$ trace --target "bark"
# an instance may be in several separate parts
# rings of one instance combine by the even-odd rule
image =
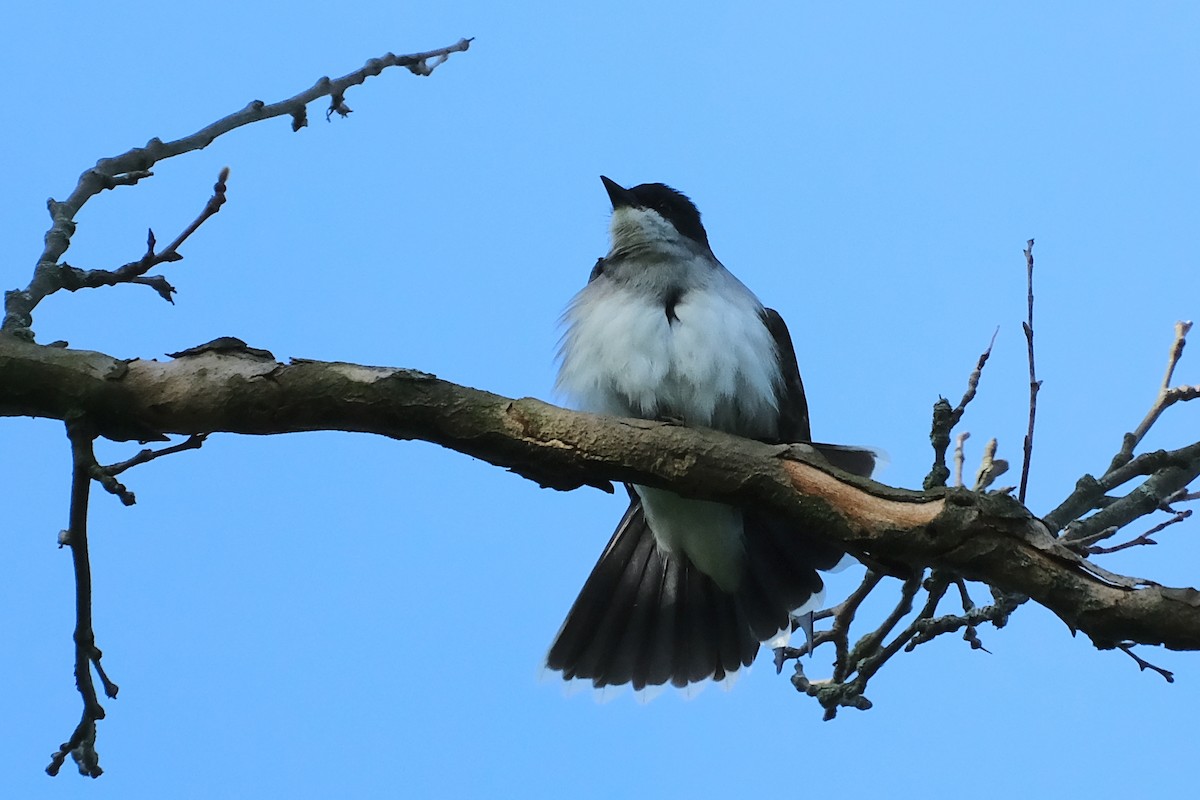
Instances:
[[[0,336],[0,415],[84,421],[97,433],[115,440],[163,440],[167,434],[227,433],[265,435],[314,430],[343,430],[433,442],[506,468],[546,487],[567,490],[586,485],[612,490],[613,481],[630,481],[669,488],[689,496],[768,507],[843,544],[853,554],[878,568],[905,577],[933,567],[1034,599],[1104,649],[1131,642],[1188,650],[1200,650],[1200,592],[1114,575],[1085,560],[1054,537],[1042,522],[1010,496],[949,489],[920,492],[898,489],[837,472],[808,447],[768,445],[715,432],[640,420],[607,418],[564,410],[532,398],[514,399],[458,385],[413,370],[335,362],[295,361],[284,365],[269,354],[228,338],[178,354],[169,361],[119,359],[102,353],[33,344],[12,336]]]

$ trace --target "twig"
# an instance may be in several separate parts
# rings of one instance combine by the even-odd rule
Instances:
[[[963,614],[954,614],[917,621],[915,634],[905,647],[906,652],[941,635],[965,628],[964,639],[970,644],[972,649],[981,649],[988,653],[978,638],[976,631],[978,625],[987,622],[998,628],[1004,627],[1014,610],[1029,598],[1019,595],[1006,594],[992,588],[993,603],[982,607],[977,607],[972,604],[961,581],[958,582],[963,599]]]
[[[882,575],[868,569],[859,585],[843,602],[832,608],[815,612],[814,622],[833,617],[833,622],[830,629],[815,632],[811,646],[813,650],[826,642],[832,641],[835,646],[835,681],[840,671],[844,675],[847,669],[848,639],[849,628],[860,605],[882,579]],[[810,643],[806,642],[797,648],[783,647],[775,649],[775,666],[778,675],[787,660],[797,659],[809,653]],[[793,630],[797,629],[794,622]]]
[[[209,434],[194,434],[182,443],[159,450],[144,449],[128,460],[105,467],[97,465],[90,470],[91,477],[99,483],[105,490],[119,498],[125,506],[133,506],[136,502],[136,496],[117,480],[115,476],[135,466],[146,463],[160,457],[170,455],[188,450],[200,448]]]
[[[270,105],[256,99],[241,110],[216,121],[188,136],[166,143],[157,138],[152,139],[143,147],[134,148],[121,155],[102,159],[81,175],[76,187],[66,201],[48,201],[52,224],[45,237],[45,247],[38,260],[32,280],[25,289],[7,292],[5,296],[5,315],[0,331],[32,340],[32,311],[43,298],[63,288],[59,261],[68,248],[76,227],[75,217],[84,204],[98,193],[116,186],[131,185],[152,174],[150,169],[160,161],[208,146],[218,137],[235,129],[262,120],[285,115],[293,117],[293,131],[306,125],[306,105],[325,95],[340,101],[347,90],[390,67],[403,67],[418,75],[428,75],[452,53],[467,51],[472,39],[461,39],[455,44],[427,52],[398,56],[392,53],[370,60],[360,69],[333,80],[323,76],[310,88],[288,99]]]
[[[1071,525],[1064,538],[1076,541],[1084,540],[1111,526],[1121,527],[1139,516],[1149,513],[1171,497],[1183,492],[1188,484],[1200,471],[1196,469],[1196,459],[1200,457],[1200,441],[1172,451],[1155,451],[1134,456],[1133,452],[1165,410],[1174,404],[1200,398],[1200,385],[1170,387],[1175,369],[1181,358],[1192,323],[1182,320],[1176,324],[1167,366],[1154,403],[1135,430],[1123,436],[1122,444],[1105,473],[1098,479],[1088,474],[1080,478],[1071,494],[1043,518],[1050,531],[1056,533]],[[1107,498],[1106,493],[1141,475],[1151,476],[1123,498]],[[1075,522],[1089,510],[1103,508],[1108,516],[1093,515],[1082,522]]]
[[[49,775],[57,775],[68,754],[74,758],[81,773],[96,778],[102,774],[95,748],[96,722],[105,717],[105,712],[98,699],[90,668],[95,667],[107,697],[116,698],[119,687],[109,680],[100,663],[102,654],[95,642],[92,615],[92,588],[87,534],[87,521],[92,471],[96,464],[93,448],[94,435],[83,423],[72,421],[66,425],[72,448],[73,466],[68,527],[64,539],[71,549],[76,581],[75,674],[76,684],[83,700],[82,718],[69,739],[54,754],[46,770]]]
[[[1177,321],[1175,325],[1175,333],[1164,377],[1154,404],[1134,431],[1124,436],[1121,450],[1115,456],[1109,467],[1110,472],[1122,466],[1132,458],[1133,451],[1164,411],[1176,402],[1192,400],[1200,396],[1200,385],[1171,388],[1170,384],[1175,369],[1181,357],[1186,344],[1186,338],[1193,325],[1192,321]]]
[[[926,490],[945,486],[950,473],[945,464],[945,455],[950,443],[950,433],[962,418],[967,406],[975,397],[983,369],[990,356],[999,328],[996,328],[986,350],[980,355],[975,368],[969,377],[967,389],[958,405],[952,409],[945,398],[941,398],[934,404],[933,421],[930,437],[935,452],[934,465],[922,484]]]
[[[1145,545],[1150,546],[1159,544],[1150,537],[1160,532],[1171,525],[1184,521],[1192,515],[1192,510],[1183,510],[1175,512],[1172,518],[1156,525],[1144,533],[1132,540],[1110,547],[1093,546],[1087,547],[1087,553],[1095,555],[1109,554],[1133,547]]]
[[[960,578],[955,578],[953,582],[959,590],[962,607],[965,612],[970,612],[976,607],[969,594],[964,580]]]
[[[1022,323],[1027,342],[1030,387],[1029,396],[1029,412],[1027,432],[1024,441],[1024,451],[1018,498],[1021,503],[1025,503],[1032,454],[1037,402],[1037,396],[1042,383],[1036,378],[1033,321],[1034,302],[1033,283],[1034,259],[1033,254],[1034,239],[1030,239],[1024,252],[1027,270],[1027,320]]]
[[[880,644],[900,620],[912,610],[912,600],[923,585],[922,575],[917,575],[903,582],[899,602],[880,627],[860,639],[851,652],[837,659],[833,680],[811,682],[803,672],[802,660],[797,659],[791,681],[797,690],[817,699],[825,711],[823,720],[833,720],[839,707],[850,707],[860,710],[868,710],[872,705],[864,693],[870,678],[899,649],[895,641],[882,648]],[[865,580],[859,590],[865,590],[855,604],[855,609],[870,590]],[[846,681],[847,675],[857,673],[852,681]],[[945,593],[945,586],[941,587],[941,594]]]
[[[147,448],[140,451],[134,456],[127,460],[101,468],[104,472],[112,476],[118,475],[132,467],[147,463],[158,458],[193,449],[198,449],[204,444],[209,434],[203,433],[192,435],[186,440],[178,444],[157,450]]]
[[[797,658],[792,683],[798,690],[817,699],[825,710],[824,720],[834,719],[839,708],[849,707],[865,711],[873,705],[864,695],[868,683],[887,661],[900,652],[909,652],[919,645],[945,633],[964,630],[963,638],[972,648],[986,651],[977,635],[977,626],[987,621],[997,628],[1004,627],[1014,610],[1030,598],[1023,595],[1005,593],[990,586],[994,603],[981,607],[975,606],[962,579],[943,571],[935,571],[926,578],[919,575],[906,580],[895,608],[877,629],[861,637],[851,652],[846,652],[845,643],[850,621],[865,598],[878,585],[881,575],[868,571],[863,584],[841,605],[822,614],[836,618],[833,628],[816,636],[817,644],[832,639],[839,650],[832,677],[823,681],[808,680],[799,657],[805,650],[788,650],[784,655]],[[937,607],[952,585],[957,588],[964,613],[934,617]],[[928,594],[920,610],[905,628],[884,644],[893,629],[912,610],[914,597],[923,588]]]
[[[930,439],[934,452],[934,461],[930,471],[923,481],[923,489],[928,490],[945,486],[951,472],[945,465],[945,455],[950,443],[950,434],[952,427],[951,417],[953,410],[948,401],[943,397],[939,397],[933,408]]]
[[[913,600],[924,584],[928,591],[935,587],[927,586],[923,576],[919,575],[905,581],[902,587],[900,599],[890,614],[877,629],[861,637],[855,645],[848,658],[852,671],[858,671],[861,675],[861,664],[878,653],[880,644],[903,618],[911,612]],[[938,599],[944,594],[946,588],[943,584]]]
[[[1126,642],[1117,645],[1117,648],[1124,652],[1136,662],[1141,672],[1149,669],[1159,674],[1169,683],[1174,683],[1174,677],[1173,672],[1157,666],[1143,659],[1133,652],[1134,643]]]
[[[969,376],[967,389],[952,415],[952,425],[957,425],[964,413],[968,404],[973,400],[976,395],[982,372],[991,354],[999,330],[998,326],[990,340],[987,349],[980,355],[975,368]]]
[[[1122,499],[1109,497],[1105,494],[1138,476],[1152,476],[1170,468],[1187,469],[1200,457],[1200,442],[1172,451],[1156,451],[1140,454],[1119,467],[1106,473],[1099,480],[1087,474],[1079,479],[1071,495],[1042,519],[1053,532],[1060,531],[1069,521],[1077,519],[1090,510],[1110,507]],[[1079,541],[1094,534],[1095,525],[1088,518],[1089,529],[1081,530],[1077,524],[1062,538],[1069,541]],[[1166,503],[1182,502],[1186,496],[1186,487],[1181,487],[1172,493],[1164,496],[1161,501]]]
[[[1156,470],[1139,485],[1122,497],[1113,499],[1102,496],[1095,497],[1087,506],[1101,508],[1085,519],[1069,523],[1062,538],[1068,542],[1084,540],[1109,527],[1122,528],[1135,520],[1161,509],[1166,501],[1186,488],[1200,473],[1200,441],[1169,453],[1162,466]]]
[[[849,661],[849,631],[859,608],[869,595],[881,581],[883,575],[868,569],[859,587],[841,604],[835,609],[834,622],[829,632],[835,646],[835,658],[834,681],[842,681],[853,669]]]
[[[954,454],[954,462],[955,486],[959,487],[963,486],[963,470],[965,459],[965,442],[970,436],[970,432],[962,432],[956,436],[956,440]]]
[[[83,288],[95,288],[126,283],[132,283],[150,286],[166,301],[173,303],[174,287],[161,276],[144,276],[147,271],[161,263],[181,261],[183,257],[177,250],[205,221],[217,213],[226,201],[226,184],[230,171],[226,166],[220,172],[212,195],[199,215],[168,247],[156,253],[156,239],[152,229],[148,231],[146,253],[137,261],[128,263],[115,270],[83,270],[64,262],[59,266],[59,276],[62,288],[73,292]]]

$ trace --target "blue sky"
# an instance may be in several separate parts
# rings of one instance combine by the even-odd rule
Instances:
[[[206,150],[159,164],[154,179],[95,198],[83,211],[67,260],[81,267],[113,267],[140,256],[148,225],[166,242],[197,214],[221,166],[230,165],[229,202],[164,272],[180,292],[174,307],[138,286],[54,296],[36,311],[38,337],[127,357],[153,358],[227,334],[287,356],[409,367],[503,394],[551,399],[558,314],[606,247],[607,202],[598,174],[629,184],[661,180],[688,192],[702,209],[716,255],[792,326],[818,437],[887,450],[887,483],[916,487],[929,467],[929,408],[940,393],[955,398],[996,326],[1001,330],[977,400],[966,417],[973,463],[988,436],[1016,463],[1026,420],[1023,243],[1036,236],[1038,371],[1044,382],[1029,507],[1047,512],[1085,471],[1099,471],[1154,399],[1175,320],[1200,316],[1198,257],[1200,7],[1186,3],[712,4],[291,3],[207,3],[201,13],[162,3],[23,5],[8,12],[6,123],[0,131],[7,181],[0,199],[4,288],[26,285],[48,224],[44,200],[68,195],[83,168],[153,137],[181,137],[257,98],[273,102],[385,52],[412,52],[478,37],[430,79],[389,72],[348,94],[352,117],[326,124],[319,104],[299,135],[281,119],[234,132]],[[40,772],[79,716],[71,672],[71,559],[53,543],[66,521],[69,453],[60,423],[5,419],[0,621],[6,651],[0,786],[9,797],[468,797],[763,796],[769,792],[1055,797],[1187,792],[1200,664],[1196,655],[1140,651],[1178,676],[1171,687],[1118,652],[1099,653],[1043,610],[1025,607],[1004,631],[980,630],[990,656],[948,636],[897,659],[872,683],[873,710],[822,723],[819,709],[762,661],[732,691],[599,703],[538,678],[541,658],[622,510],[622,500],[588,490],[560,495],[436,446],[325,432],[263,439],[215,435],[205,447],[128,473],[136,508],[98,493],[92,517],[96,628],[108,671],[123,689],[100,728],[101,780]],[[1200,583],[1200,548],[1194,523],[1103,564],[1175,586]],[[1172,409],[1147,447],[1194,441],[1198,408]],[[1191,352],[1176,380],[1200,383],[1200,357]],[[101,459],[120,461],[137,447],[106,444]]]

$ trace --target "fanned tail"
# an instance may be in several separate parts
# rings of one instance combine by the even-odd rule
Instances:
[[[564,679],[587,679],[597,688],[629,683],[637,690],[669,683],[681,687],[708,679],[721,680],[754,661],[760,644],[791,628],[790,614],[823,589],[818,569],[832,568],[843,555],[840,550],[790,529],[787,525],[766,515],[745,511],[746,572],[736,592],[725,592],[683,554],[670,552],[659,546],[645,519],[640,500],[634,499],[571,609],[547,657],[548,668],[562,672]]]

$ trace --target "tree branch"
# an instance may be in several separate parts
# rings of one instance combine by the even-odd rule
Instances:
[[[1027,285],[1027,320],[1023,322],[1023,329],[1026,337],[1029,372],[1029,408],[1027,432],[1023,444],[1023,461],[1018,493],[1019,502],[1025,502],[1031,463],[1037,406],[1037,397],[1042,383],[1036,378],[1033,321],[1034,304],[1033,281],[1034,260],[1033,253],[1034,239],[1029,239],[1024,254],[1026,261]]]
[[[54,753],[46,771],[52,776],[57,774],[69,754],[74,758],[81,774],[96,778],[102,774],[95,749],[96,723],[105,717],[105,712],[98,699],[91,673],[93,665],[108,697],[117,697],[118,687],[109,680],[101,665],[102,653],[96,645],[92,619],[92,587],[87,526],[90,487],[94,470],[97,466],[92,446],[95,435],[82,420],[72,418],[66,422],[72,449],[73,465],[68,529],[61,536],[60,543],[70,547],[74,566],[76,589],[75,665],[74,670],[77,687],[83,700],[82,718],[69,739]]]
[[[45,247],[37,262],[32,280],[25,289],[6,292],[4,319],[0,331],[32,340],[32,310],[47,296],[65,287],[59,262],[68,248],[76,228],[75,217],[86,202],[104,190],[133,184],[152,175],[151,168],[160,161],[206,147],[221,135],[255,122],[284,115],[293,117],[293,132],[307,125],[306,105],[323,96],[331,97],[331,111],[344,116],[351,111],[343,102],[346,90],[391,67],[402,67],[419,76],[427,76],[453,53],[467,51],[472,40],[464,38],[452,45],[427,52],[398,56],[391,53],[367,61],[362,68],[336,79],[322,77],[311,88],[272,105],[256,99],[242,109],[210,124],[193,134],[165,143],[154,137],[143,147],[134,148],[121,155],[102,159],[82,174],[73,192],[65,201],[47,201],[52,224],[45,236]]]
[[[930,567],[1036,600],[1105,649],[1123,642],[1164,645],[1173,649],[1200,650],[1200,591],[1171,588],[1106,572],[1052,537],[1046,527],[1011,497],[952,489],[915,493],[836,473],[808,447],[768,445],[719,433],[642,420],[616,419],[571,412],[529,398],[517,400],[456,385],[413,370],[306,361],[281,364],[262,351],[197,348],[169,362],[118,359],[99,353],[33,345],[12,337],[0,337],[0,414],[62,419],[82,410],[97,433],[118,440],[163,440],[168,433],[191,434],[214,432],[269,434],[314,430],[343,430],[434,442],[506,468],[541,485],[564,490],[586,485],[610,489],[612,480],[671,488],[687,496],[767,507],[838,542],[860,558],[906,575]],[[1182,485],[1200,473],[1200,446],[1178,450],[1172,464],[1151,478]]]
[[[1062,538],[1075,542],[1095,540],[1099,533],[1109,527],[1119,528],[1151,510],[1150,506],[1160,507],[1178,497],[1194,476],[1188,477],[1192,454],[1200,448],[1200,441],[1173,451],[1156,451],[1133,456],[1133,451],[1165,410],[1176,403],[1200,398],[1200,385],[1170,387],[1170,383],[1183,351],[1192,322],[1177,322],[1164,378],[1152,407],[1134,431],[1124,435],[1121,447],[1104,474],[1098,479],[1089,474],[1079,479],[1074,490],[1061,504],[1045,515],[1044,520],[1051,532],[1056,533],[1071,525]],[[1110,498],[1108,492],[1139,476],[1150,476],[1142,485],[1122,498]],[[1163,477],[1172,465],[1184,470],[1170,478]],[[1102,510],[1080,522],[1081,516],[1094,509]]]
[[[1200,394],[1200,386],[1184,386],[1172,388],[1170,383],[1186,344],[1186,338],[1193,325],[1192,321],[1177,321],[1175,328],[1175,336],[1172,344],[1164,377],[1154,404],[1134,431],[1125,435],[1121,450],[1117,453],[1109,467],[1109,472],[1113,472],[1130,461],[1135,447],[1139,444],[1163,412],[1176,402],[1196,399]]]
[[[930,437],[935,456],[933,466],[922,484],[927,490],[945,486],[950,474],[945,462],[945,455],[950,443],[950,434],[961,419],[967,407],[976,395],[983,370],[991,354],[999,328],[994,332],[987,348],[979,357],[975,368],[969,376],[967,388],[958,405],[952,409],[946,399],[940,397],[934,406],[932,427]]]
[[[221,170],[213,188],[214,192],[197,218],[165,249],[156,253],[156,239],[152,229],[148,231],[146,252],[139,260],[128,263],[115,270],[82,270],[63,261],[59,267],[59,281],[62,288],[73,292],[83,288],[96,288],[124,283],[132,283],[150,286],[164,299],[173,304],[174,287],[161,275],[146,277],[145,273],[159,264],[178,261],[184,258],[177,250],[205,221],[218,213],[226,201],[226,183],[230,170],[226,167]]]

